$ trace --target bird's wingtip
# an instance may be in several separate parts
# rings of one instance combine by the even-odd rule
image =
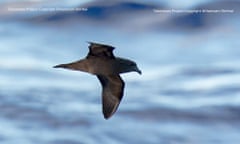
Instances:
[[[112,117],[116,111],[119,105],[119,103],[118,103],[113,106],[115,107],[110,108],[112,107],[107,107],[103,108],[103,113],[104,119],[108,120],[108,119]]]
[[[56,65],[52,67],[54,68],[59,68],[63,66],[60,64],[61,65]]]
[[[90,41],[86,41],[91,47],[91,45],[104,46],[110,48],[112,49],[110,50],[114,50],[116,48],[111,45],[109,45],[102,43],[94,42]]]
[[[104,115],[104,119],[107,120],[111,117]]]
[[[112,117],[113,113],[109,114],[110,113],[103,113],[104,119],[107,120]]]

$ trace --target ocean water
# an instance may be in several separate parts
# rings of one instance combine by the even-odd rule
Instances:
[[[119,11],[127,10],[131,12],[130,16],[106,13],[101,7],[93,2],[85,5],[95,6],[101,14],[92,12],[85,14],[74,15],[74,13],[34,13],[14,13],[7,11],[1,14],[0,29],[0,143],[9,144],[88,144],[103,143],[120,144],[127,143],[150,144],[238,144],[240,140],[240,44],[239,13],[225,14],[200,15],[196,17],[176,15],[171,16],[167,15],[163,20],[162,15],[150,14],[147,10],[153,6],[131,3],[116,4]],[[111,119],[105,120],[102,115],[101,108],[101,85],[95,76],[86,73],[52,68],[56,64],[71,62],[85,57],[88,51],[87,41],[101,42],[115,46],[114,54],[121,57],[125,57],[136,61],[143,74],[131,73],[121,75],[126,84],[123,99],[118,110]],[[141,12],[149,16],[147,19],[138,17]],[[145,20],[152,20],[151,23],[144,23]],[[216,20],[222,21],[216,25]],[[111,7],[104,8],[112,11]],[[104,19],[99,21],[98,16]],[[123,16],[116,19],[112,17]],[[71,5],[79,6],[72,2]],[[159,16],[159,21],[154,20]],[[4,7],[6,3],[0,3]],[[80,6],[85,6],[81,2]]]

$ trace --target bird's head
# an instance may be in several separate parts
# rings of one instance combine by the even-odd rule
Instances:
[[[141,70],[140,70],[135,62],[130,60],[121,58],[117,58],[117,60],[120,65],[119,64],[120,71],[121,73],[130,72],[134,71],[140,74],[142,74]]]
[[[141,75],[142,74],[141,70],[140,70],[135,62],[132,61],[129,63],[129,67],[131,71],[134,71],[140,74]]]

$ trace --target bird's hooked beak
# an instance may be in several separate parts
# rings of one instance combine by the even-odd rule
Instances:
[[[142,72],[136,65],[135,70],[135,71],[141,75],[142,73]]]

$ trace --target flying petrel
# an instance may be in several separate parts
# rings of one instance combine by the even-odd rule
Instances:
[[[106,119],[110,118],[116,111],[123,96],[124,86],[124,82],[120,76],[119,74],[133,71],[137,72],[141,75],[141,72],[137,66],[136,63],[130,60],[124,58],[116,57],[115,57],[113,53],[114,47],[109,45],[102,44],[91,42],[89,42],[89,50],[88,54],[86,58],[70,63],[57,65],[53,67],[56,68],[62,68],[74,70],[81,71],[89,73],[96,75],[100,82],[102,86],[102,109],[105,120]]]

